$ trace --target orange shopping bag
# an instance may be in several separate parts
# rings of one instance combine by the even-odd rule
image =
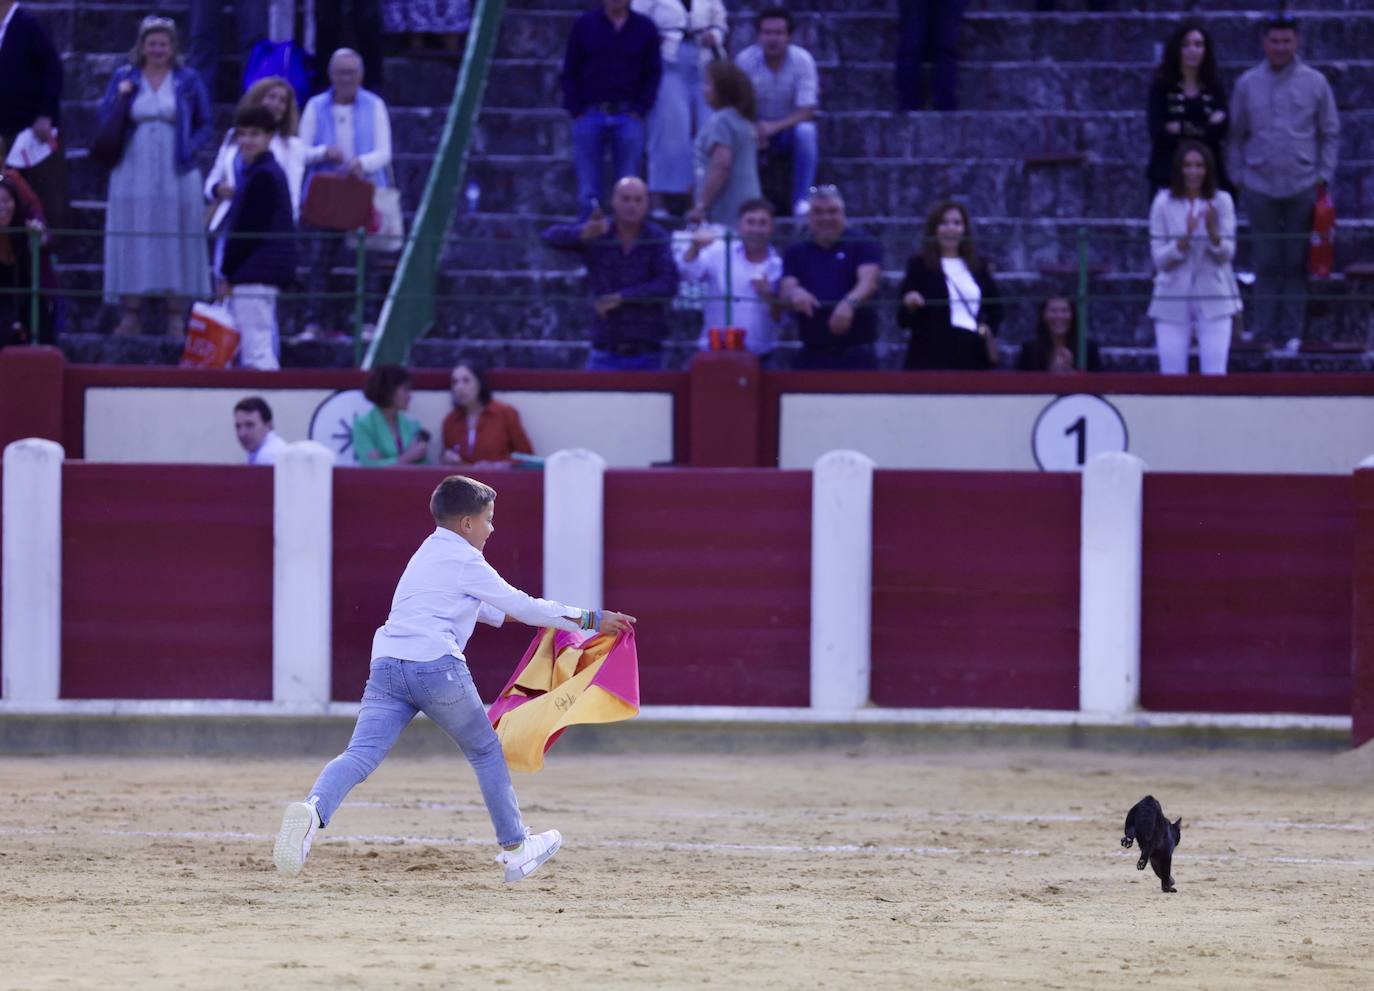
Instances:
[[[240,335],[233,325],[232,318],[226,306],[197,302],[193,305],[191,316],[188,322],[185,343],[180,368],[224,368],[228,367],[239,347]]]

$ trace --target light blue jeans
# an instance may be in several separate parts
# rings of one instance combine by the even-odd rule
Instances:
[[[816,124],[812,121],[803,121],[770,137],[764,154],[775,154],[792,159],[792,205],[808,199],[810,187],[814,184],[818,159],[818,140]]]
[[[417,712],[423,712],[456,742],[474,770],[500,845],[509,847],[522,841],[526,832],[500,742],[490,723],[464,660],[447,656],[426,663],[383,658],[373,659],[354,732],[346,750],[327,765],[311,789],[322,823],[327,825],[347,794],[378,766]]]
[[[640,118],[628,113],[604,113],[598,110],[589,110],[572,121],[571,128],[575,171],[578,183],[579,221],[585,220],[592,210],[592,200],[597,200],[606,214],[610,213],[603,170],[604,147],[610,144],[614,173],[610,185],[627,176],[638,176],[644,147],[644,123]]]
[[[671,63],[664,63],[659,90],[647,122],[648,188],[655,193],[689,193],[695,183],[694,135],[712,112],[705,100],[703,80],[699,59],[699,45],[686,40],[679,46],[677,59]]]

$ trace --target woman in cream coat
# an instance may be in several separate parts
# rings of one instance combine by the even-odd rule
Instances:
[[[1242,310],[1231,262],[1235,252],[1236,213],[1230,194],[1218,189],[1216,165],[1209,149],[1199,142],[1182,142],[1175,155],[1171,188],[1158,192],[1149,213],[1152,257],[1157,270],[1148,314],[1155,322],[1160,369],[1163,374],[1186,374],[1190,339],[1195,329],[1198,343],[1200,369],[1203,374],[1226,374],[1233,315]]]

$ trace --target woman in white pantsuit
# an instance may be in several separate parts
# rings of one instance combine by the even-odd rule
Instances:
[[[1217,187],[1216,165],[1210,150],[1200,142],[1182,142],[1175,155],[1171,187],[1156,194],[1150,213],[1151,252],[1157,270],[1148,316],[1154,320],[1161,373],[1186,374],[1190,338],[1196,332],[1202,374],[1226,374],[1233,315],[1242,309],[1231,262],[1235,252],[1236,215],[1232,196]]]

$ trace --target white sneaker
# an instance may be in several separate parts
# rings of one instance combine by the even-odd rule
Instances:
[[[313,838],[321,823],[316,806],[307,802],[290,803],[286,808],[278,835],[274,845],[273,856],[274,863],[281,873],[291,876],[299,874],[308,856]]]
[[[504,850],[495,858],[496,862],[504,866],[506,883],[512,883],[518,881],[529,875],[558,851],[561,846],[562,838],[560,831],[551,830],[537,834],[530,834],[528,830],[526,838],[520,847],[513,850]]]

